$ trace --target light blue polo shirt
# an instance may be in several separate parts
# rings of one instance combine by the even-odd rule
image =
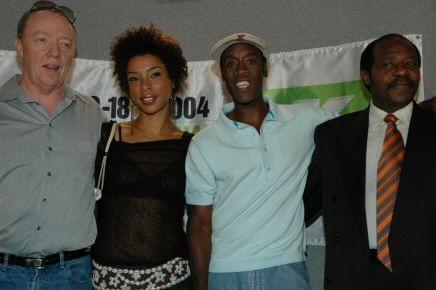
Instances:
[[[187,182],[186,187],[186,200],[189,205],[213,205],[212,222],[212,247],[209,272],[234,272],[255,270],[305,260],[305,239],[304,208],[302,198],[307,175],[307,170],[314,147],[313,138],[314,128],[319,124],[336,116],[333,112],[317,108],[307,104],[289,105],[278,105],[265,98],[270,110],[264,119],[259,134],[253,126],[231,120],[225,116],[234,109],[234,104],[230,103],[224,106],[218,121],[199,132],[192,140],[187,156],[186,167]]]

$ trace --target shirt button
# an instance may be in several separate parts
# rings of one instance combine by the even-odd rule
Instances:
[[[265,169],[267,169],[267,171],[271,171],[271,167],[269,166]]]
[[[53,149],[50,145],[48,148],[49,151],[52,151]]]
[[[40,231],[41,229],[40,225],[39,227],[38,225],[37,230]]]
[[[265,146],[264,151],[267,152],[268,152],[268,150]]]
[[[43,200],[44,204],[47,200],[48,199],[44,198]]]
[[[51,177],[52,176],[51,172],[47,172],[47,176]]]

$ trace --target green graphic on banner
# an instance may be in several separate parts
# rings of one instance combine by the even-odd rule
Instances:
[[[194,134],[199,132],[202,128],[206,127],[209,124],[203,124],[202,126],[195,124],[181,125],[177,124],[177,126],[180,130],[189,132],[194,133]]]
[[[295,102],[302,102],[314,100],[319,100],[320,107],[324,107],[324,105],[333,99],[337,99],[343,97],[348,97],[352,99],[346,103],[344,107],[335,109],[339,109],[341,114],[345,114],[365,109],[369,103],[370,95],[359,79],[354,81],[343,82],[331,84],[315,85],[290,88],[265,90],[264,95],[269,97],[279,104],[291,104]]]

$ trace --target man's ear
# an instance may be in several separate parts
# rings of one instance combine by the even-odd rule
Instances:
[[[21,39],[20,38],[16,38],[15,43],[16,49],[20,59],[23,59],[23,44]]]
[[[360,71],[360,75],[361,79],[365,85],[369,87],[371,84],[371,80],[370,73],[368,71],[361,69]]]
[[[268,77],[268,69],[266,64],[264,64],[263,72],[263,76],[266,77]]]

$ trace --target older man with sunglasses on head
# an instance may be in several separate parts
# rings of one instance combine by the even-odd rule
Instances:
[[[17,53],[22,66],[22,75],[15,75],[0,88],[0,282],[0,289],[92,289],[89,250],[95,239],[96,227],[94,216],[93,172],[96,147],[99,140],[102,115],[98,106],[91,98],[83,96],[69,88],[65,82],[77,50],[74,24],[75,14],[70,8],[47,1],[37,1],[21,18],[18,25],[16,44]]]

